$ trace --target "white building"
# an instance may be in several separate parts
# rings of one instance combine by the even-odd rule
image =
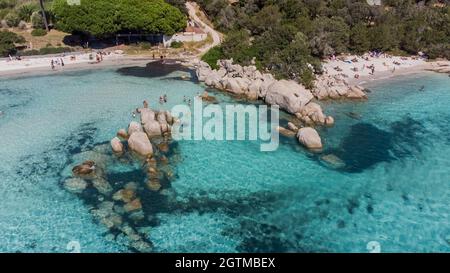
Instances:
[[[207,34],[199,27],[193,22],[188,22],[188,25],[183,33],[177,33],[171,36],[168,36],[164,35],[163,38],[163,43],[165,47],[169,47],[173,42],[199,42],[207,39]]]

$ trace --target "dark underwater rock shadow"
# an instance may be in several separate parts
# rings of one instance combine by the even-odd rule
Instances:
[[[381,129],[372,124],[363,122],[351,126],[349,132],[342,140],[339,147],[324,150],[323,154],[313,156],[322,166],[330,167],[320,159],[320,156],[327,155],[335,155],[346,164],[344,167],[334,169],[338,171],[353,173],[358,173],[370,168],[381,162],[389,162],[420,154],[422,151],[423,139],[430,134],[424,127],[422,122],[414,119],[408,116],[404,116],[401,120],[391,123],[388,130]]]
[[[148,78],[165,77],[172,73],[177,71],[186,72],[190,74],[192,79],[197,79],[195,73],[192,69],[187,68],[187,67],[173,61],[163,60],[165,61],[156,61],[148,63],[145,67],[135,66],[129,67],[125,67],[117,69],[116,72],[124,76],[144,77]]]

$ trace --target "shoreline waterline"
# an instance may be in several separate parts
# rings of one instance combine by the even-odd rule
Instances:
[[[66,72],[85,71],[93,70],[113,68],[117,67],[117,68],[129,66],[144,66],[148,64],[148,63],[160,61],[161,60],[155,60],[150,57],[138,56],[123,56],[116,59],[106,59],[101,62],[97,63],[94,62],[90,63],[77,63],[71,64],[67,63],[62,70],[59,66],[58,69],[53,70],[49,67],[44,67],[40,66],[36,67],[31,67],[7,70],[0,70],[0,79],[18,78],[32,76],[42,76],[63,74]]]

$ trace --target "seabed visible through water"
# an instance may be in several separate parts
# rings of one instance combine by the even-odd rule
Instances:
[[[448,156],[450,152],[450,78],[446,75],[430,73],[407,76],[372,85],[368,102],[322,102],[327,115],[335,116],[335,127],[319,129],[326,149],[320,154],[310,153],[299,146],[296,140],[282,137],[279,150],[262,154],[258,141],[186,141],[170,142],[170,151],[167,155],[170,176],[161,180],[161,187],[157,192],[145,188],[146,177],[139,162],[129,157],[118,158],[111,153],[109,142],[120,128],[125,128],[132,119],[131,112],[147,98],[152,108],[169,110],[173,106],[183,102],[183,95],[192,98],[206,88],[196,82],[183,80],[184,76],[194,76],[189,70],[152,64],[145,69],[138,67],[71,72],[55,75],[2,79],[0,85],[0,133],[4,143],[1,148],[0,182],[0,252],[69,252],[71,242],[79,242],[80,252],[127,252],[139,250],[139,245],[133,244],[136,234],[156,252],[368,252],[368,242],[379,242],[382,252],[450,252],[450,160]],[[68,192],[62,184],[70,177],[72,167],[88,159],[95,160],[104,165],[104,177],[114,192],[125,187],[135,187],[142,204],[142,215],[121,214],[121,203],[104,196],[91,186],[79,194]],[[245,101],[211,90],[221,105]],[[121,216],[120,228],[109,228],[112,224],[104,219],[113,212]],[[329,165],[322,157],[332,154],[341,160],[338,167]],[[164,94],[168,94],[168,104],[160,105],[157,99]],[[283,114],[282,125],[288,121]]]

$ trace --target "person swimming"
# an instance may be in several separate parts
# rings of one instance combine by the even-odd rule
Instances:
[[[167,103],[167,96],[165,93],[163,97],[164,103]]]
[[[425,90],[425,86],[423,85],[422,85],[419,90],[420,91],[424,91]]]

